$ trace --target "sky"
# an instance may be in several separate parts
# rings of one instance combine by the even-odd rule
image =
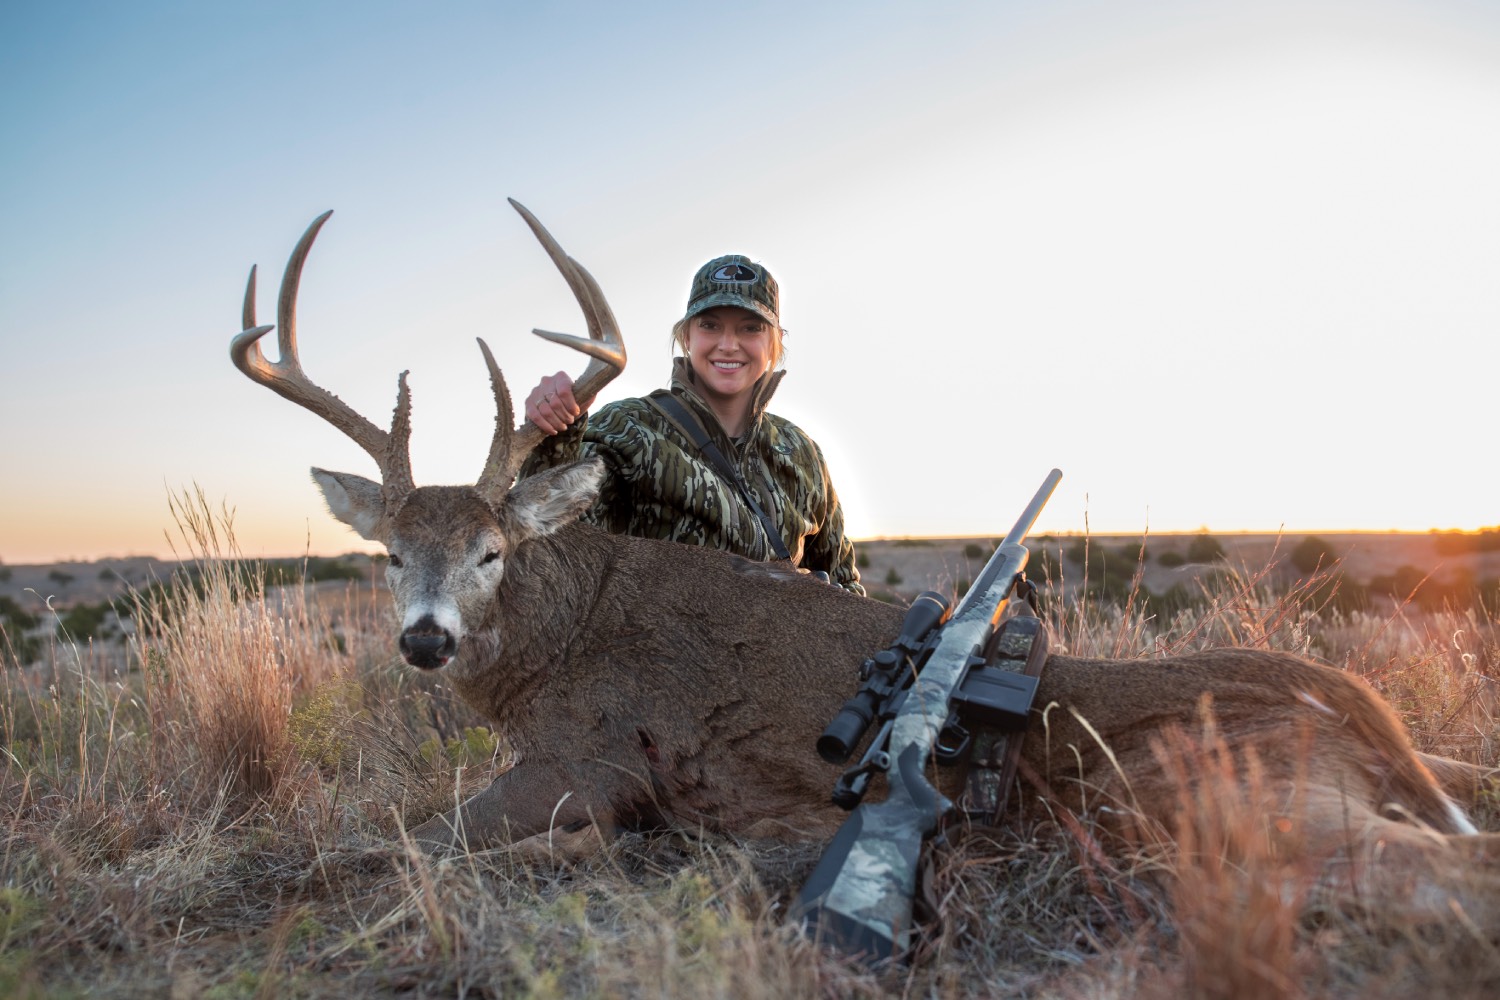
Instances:
[[[531,336],[531,328],[585,332],[571,293],[505,199],[522,201],[600,282],[621,325],[631,361],[600,400],[644,394],[667,380],[671,336],[695,268],[720,253],[747,253],[781,283],[788,374],[771,406],[823,445],[852,536],[1003,535],[1052,466],[1065,474],[1036,531],[1094,533],[1473,529],[1500,523],[1496,458],[1500,292],[1500,2],[1259,2],[734,3],[68,3],[8,0],[0,14],[0,560],[11,564],[173,553],[171,497],[197,493],[231,514],[238,547],[256,557],[373,550],[325,511],[309,466],[375,475],[373,461],[332,427],[244,378],[228,361],[249,266],[260,264],[260,322],[274,322],[276,286],[291,247],[316,215],[335,209],[304,270],[298,313],[301,361],[311,378],[384,427],[401,370],[411,370],[414,470],[419,483],[472,483],[486,455],[495,413],[476,336],[489,342],[518,399],[544,374],[583,367],[579,355]]]

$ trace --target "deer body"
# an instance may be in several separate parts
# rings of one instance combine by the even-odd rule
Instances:
[[[517,549],[481,621],[466,633],[447,669],[460,696],[505,731],[520,761],[475,798],[413,830],[418,840],[438,848],[541,841],[581,830],[608,836],[619,827],[672,825],[759,837],[827,840],[846,816],[828,797],[838,770],[813,753],[814,741],[854,686],[854,665],[895,638],[903,612],[786,570],[695,547],[613,535],[573,522]],[[1453,782],[1473,780],[1473,769],[1416,754],[1395,713],[1357,677],[1286,653],[1225,648],[1164,659],[1109,660],[1053,655],[1042,675],[1024,758],[1033,796],[1043,789],[1060,806],[1120,828],[1172,831],[1182,819],[1181,786],[1162,761],[1173,732],[1200,734],[1207,725],[1234,752],[1241,774],[1256,768],[1260,811],[1284,853],[1326,870],[1334,891],[1365,901],[1391,899],[1437,919],[1456,898],[1470,916],[1500,918],[1499,837],[1477,834],[1459,805],[1436,782],[1427,764],[1444,767]]]
[[[460,697],[503,730],[520,760],[453,825],[471,845],[517,839],[562,826],[591,822],[603,829],[668,822],[728,831],[752,830],[783,836],[823,836],[841,815],[828,801],[837,770],[811,752],[817,734],[852,687],[855,669],[880,637],[894,636],[902,612],[774,565],[752,562],[714,550],[614,535],[570,519],[553,533],[529,539],[504,558],[504,575],[492,590],[478,576],[455,604],[475,609],[456,622],[456,652],[443,668]],[[453,533],[456,512],[484,510],[476,495],[457,503],[453,488],[417,489],[396,521],[398,552],[412,544],[402,525],[448,524],[448,535],[474,534],[473,524]],[[398,614],[407,623],[421,622],[432,600],[406,563],[390,580]],[[417,830],[423,838],[442,841],[450,825],[441,818]],[[453,598],[452,574],[429,574]],[[470,551],[445,562],[478,562]]]
[[[897,635],[902,611],[817,582],[784,564],[758,564],[722,552],[603,533],[576,520],[598,494],[602,464],[590,459],[515,481],[516,471],[541,434],[528,423],[515,431],[504,378],[481,340],[497,402],[497,432],[482,474],[473,486],[414,487],[406,454],[410,403],[403,375],[392,430],[382,432],[304,376],[296,357],[294,302],[303,260],[325,215],[312,225],[289,261],[279,308],[280,362],[264,359],[256,342],[272,328],[254,325],[254,271],[231,357],[247,375],[342,428],[378,461],[382,480],[313,470],[334,515],[390,551],[387,575],[401,624],[399,647],[414,668],[446,670],[459,695],[504,730],[520,760],[482,793],[412,831],[428,846],[494,845],[665,822],[755,836],[828,837],[845,816],[828,801],[837,770],[814,753],[815,739],[855,686],[855,667]],[[1329,881],[1358,899],[1381,898],[1441,915],[1455,902],[1481,927],[1500,930],[1500,836],[1479,834],[1444,788],[1473,797],[1480,784],[1480,769],[1417,754],[1393,711],[1356,677],[1287,654],[1248,650],[1219,650],[1165,659],[1105,660],[1053,655],[1043,671],[1021,773],[1058,808],[1097,815],[1123,829],[1145,825],[1169,832],[1192,814],[1173,755],[1185,735],[1231,748],[1240,781],[1282,852],[1333,873]],[[517,206],[568,281],[588,317],[590,339],[543,334],[595,358],[574,387],[585,404],[624,364],[624,348],[599,288],[528,213]]]
[[[813,742],[854,687],[854,669],[865,655],[890,643],[900,626],[901,610],[795,575],[704,549],[612,535],[578,523],[519,549],[485,619],[461,643],[462,650],[447,669],[460,696],[506,732],[521,762],[476,803],[509,827],[464,821],[470,842],[509,840],[588,820],[603,824],[666,821],[724,831],[826,837],[845,814],[831,806],[828,795],[838,771],[813,753]],[[1242,754],[1254,754],[1280,796],[1326,787],[1377,817],[1398,810],[1441,834],[1475,833],[1459,807],[1438,787],[1389,707],[1362,682],[1342,672],[1284,653],[1226,648],[1166,659],[1106,660],[1053,655],[1043,672],[1024,758],[1032,770],[1077,811],[1137,811],[1170,828],[1178,790],[1155,757],[1164,731],[1202,729],[1205,694],[1219,735]],[[506,790],[511,784],[527,788],[525,798]]]

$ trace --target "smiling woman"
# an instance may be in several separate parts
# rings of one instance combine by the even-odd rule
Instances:
[[[783,356],[779,287],[767,269],[744,256],[728,255],[707,262],[694,276],[684,317],[673,326],[673,340],[685,355],[675,361],[670,388],[609,404],[589,418],[582,411],[592,400],[574,398],[572,381],[564,371],[543,379],[526,399],[527,417],[551,436],[536,449],[522,475],[591,456],[602,458],[608,472],[598,501],[585,519],[619,533],[711,546],[757,560],[783,559],[857,593],[863,593],[851,543],[844,535],[842,511],[819,446],[791,422],[766,411],[770,398],[786,372],[776,370]]]
[[[692,317],[678,342],[683,346],[704,401],[713,409],[725,431],[734,439],[743,436],[750,413],[750,396],[757,381],[773,367],[773,358],[780,353],[781,334],[757,314],[741,308],[727,306],[707,310]]]

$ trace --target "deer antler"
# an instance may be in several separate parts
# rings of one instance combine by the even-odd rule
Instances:
[[[233,362],[246,376],[330,422],[374,458],[380,471],[385,511],[395,512],[414,488],[409,452],[411,406],[405,371],[398,378],[398,399],[389,433],[381,430],[333,394],[313,383],[303,372],[297,352],[295,306],[302,269],[316,236],[333,212],[329,211],[315,219],[300,239],[288,261],[280,289],[277,326],[258,326],[255,313],[256,267],[250,271],[243,308],[243,331],[232,340],[230,352]],[[589,354],[591,360],[574,384],[574,397],[585,404],[625,368],[626,352],[615,319],[595,279],[580,265],[570,258],[530,212],[512,199],[511,203],[524,218],[570,286],[586,317],[589,338],[534,329],[535,335]],[[482,490],[508,488],[526,457],[546,435],[530,421],[513,430],[513,410],[506,383],[487,345],[479,340],[490,374],[497,407],[497,426],[478,486]],[[275,364],[265,358],[258,340],[277,328],[279,359]]]
[[[388,511],[396,511],[414,487],[409,454],[410,418],[410,395],[404,371],[398,379],[398,399],[389,433],[381,430],[333,394],[313,383],[303,372],[297,352],[295,307],[302,269],[317,234],[333,212],[329,210],[314,220],[300,239],[288,261],[280,289],[277,326],[257,326],[255,306],[256,267],[250,271],[243,308],[243,331],[232,340],[230,352],[234,364],[248,377],[328,421],[354,441],[376,461],[382,479],[382,495]],[[267,361],[259,344],[260,338],[273,329],[278,329],[278,363]]]
[[[589,338],[535,329],[533,333],[544,339],[570,347],[590,356],[590,362],[573,384],[574,399],[585,405],[626,366],[626,351],[616,321],[598,284],[588,271],[566,254],[542,224],[523,206],[513,199],[508,199],[531,229],[569,285],[586,318]],[[489,370],[497,408],[497,424],[490,451],[477,485],[481,492],[508,488],[526,457],[546,435],[529,420],[513,430],[513,409],[506,383],[487,345],[481,338],[479,344]]]

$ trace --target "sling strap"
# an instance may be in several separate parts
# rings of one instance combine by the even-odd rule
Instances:
[[[779,559],[790,560],[791,556],[774,521],[760,506],[738,467],[728,459],[709,436],[699,420],[668,389],[658,389],[649,394],[645,399],[671,420],[687,435],[703,456],[725,480],[733,484],[741,497],[759,520],[768,541]]]
[[[1001,825],[1010,791],[1015,783],[1026,727],[1004,730],[994,727],[982,727],[974,738],[974,749],[964,768],[959,807],[972,823],[997,827]],[[1011,604],[1017,613],[1005,620],[981,655],[995,668],[1039,679],[1049,654],[1048,631],[1033,609],[1037,600],[1035,584],[1023,579],[1018,586],[1018,598]]]

